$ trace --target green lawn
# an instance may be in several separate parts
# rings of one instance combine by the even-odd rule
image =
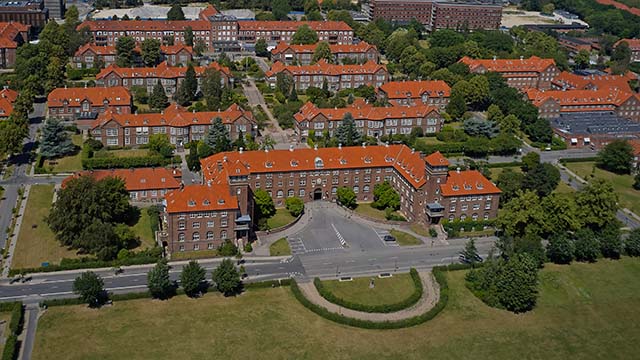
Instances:
[[[57,159],[51,160],[45,160],[43,167],[50,169],[52,173],[70,173],[82,170],[81,151],[78,151],[76,154]],[[72,139],[73,143],[81,148],[83,142],[81,134],[73,134]]]
[[[560,194],[564,194],[573,193],[575,190],[568,184],[563,181],[560,181],[557,187],[554,191],[555,193]]]
[[[625,258],[619,261],[600,260],[597,264],[575,264],[568,266],[546,265],[540,276],[540,296],[537,307],[531,312],[519,315],[488,307],[470,293],[464,285],[464,272],[453,272],[448,275],[450,288],[448,305],[436,318],[422,325],[400,330],[364,330],[336,324],[316,315],[298,303],[287,288],[252,290],[238,297],[228,298],[210,292],[198,300],[180,296],[167,301],[139,300],[117,302],[112,306],[97,310],[81,306],[50,307],[41,317],[38,326],[33,359],[173,359],[177,358],[318,359],[514,359],[632,359],[637,357],[637,341],[640,337],[640,312],[637,305],[640,301],[640,260]]]
[[[288,242],[286,238],[281,238],[269,246],[270,256],[280,256],[291,255],[291,250]]]
[[[135,234],[140,238],[141,242],[141,249],[153,248],[156,244],[154,235],[151,226],[150,217],[148,213],[146,207],[141,210],[140,218],[136,224],[132,228]]]
[[[522,169],[518,166],[513,166],[515,167],[507,167],[491,168],[490,170],[490,174],[491,180],[495,182],[498,178],[501,173],[506,169],[510,169],[514,171],[514,172],[521,173]]]
[[[171,253],[171,260],[186,260],[199,259],[217,257],[217,250],[201,250],[199,251],[181,252],[177,252]]]
[[[416,139],[416,142],[421,144],[428,145],[434,145],[443,144],[444,142],[439,140],[435,137],[421,137]]]
[[[275,229],[289,224],[295,220],[295,217],[292,216],[286,208],[280,208],[276,210],[276,214],[270,218],[269,218],[267,222],[270,229]]]
[[[430,236],[429,232],[429,228],[417,223],[413,223],[415,224],[410,225],[410,229],[415,233],[422,236]]]
[[[94,156],[95,157],[144,157],[149,155],[149,149],[124,149],[110,150],[104,149],[95,153]]]
[[[62,258],[71,258],[78,257],[75,250],[70,250],[60,245],[43,219],[48,215],[52,204],[54,185],[33,185],[31,188],[20,230],[12,263],[12,268],[39,267],[44,262],[55,264],[59,263]]]
[[[398,244],[402,246],[421,245],[423,244],[421,240],[412,235],[408,233],[393,229],[395,230],[390,230],[390,234],[395,237]]]
[[[415,292],[415,287],[409,274],[394,274],[393,277],[381,279],[374,276],[374,289],[370,288],[371,277],[354,278],[353,281],[341,282],[337,280],[322,281],[325,288],[332,293],[343,300],[355,303],[372,306],[398,303],[410,297]]]
[[[611,181],[618,196],[620,205],[631,210],[635,213],[640,215],[640,192],[632,188],[632,186],[634,179],[632,175],[618,175],[595,167],[595,177]],[[565,166],[579,176],[588,181],[594,167],[594,162],[578,162],[576,163],[567,163]]]
[[[9,334],[9,324],[11,317],[11,313],[9,312],[4,312],[0,313],[0,328],[1,332],[0,337],[0,351],[1,353],[4,349],[4,345],[7,338]]]
[[[358,203],[358,206],[353,210],[357,213],[376,219],[382,220],[386,220],[385,215],[385,211],[376,209],[371,206],[371,203]],[[399,212],[395,211],[393,213],[397,215],[402,216]]]

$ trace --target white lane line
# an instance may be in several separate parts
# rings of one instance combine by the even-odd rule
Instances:
[[[331,225],[336,234],[337,238],[339,239],[340,243],[343,247],[346,247],[346,242],[342,235],[340,233],[337,229],[333,223]]]
[[[18,295],[16,296],[0,297],[0,300],[19,299],[21,299],[27,297],[27,295]]]

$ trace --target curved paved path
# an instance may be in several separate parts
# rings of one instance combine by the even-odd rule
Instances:
[[[423,294],[419,301],[412,307],[391,313],[368,313],[345,308],[330,302],[321,296],[318,292],[313,282],[300,283],[299,287],[306,298],[315,304],[325,308],[331,312],[340,314],[347,317],[376,322],[393,321],[401,320],[414,317],[425,313],[435,306],[439,298],[439,287],[431,272],[419,272],[420,277],[423,285]]]

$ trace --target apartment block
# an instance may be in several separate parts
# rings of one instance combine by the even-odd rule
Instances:
[[[379,63],[380,58],[380,54],[376,46],[363,42],[357,44],[329,45],[335,63],[364,63],[370,61]],[[285,42],[280,42],[277,47],[271,50],[271,58],[274,62],[278,61],[288,65],[310,65],[312,61],[318,43],[310,45],[291,45]]]
[[[391,105],[411,106],[421,104],[438,107],[441,111],[445,109],[449,102],[451,89],[447,83],[441,80],[429,80],[427,81],[394,81],[388,82],[379,87],[377,91],[379,99],[388,101]]]
[[[546,90],[551,88],[551,83],[554,78],[558,76],[560,72],[553,59],[544,59],[534,56],[527,59],[522,58],[518,59],[498,59],[494,57],[493,59],[474,59],[467,57],[463,57],[460,62],[468,65],[471,73],[479,73],[496,72],[501,74],[509,86],[521,90],[532,89]]]
[[[51,91],[47,98],[48,117],[58,117],[67,120],[80,120],[93,119],[97,118],[99,114],[109,111],[118,114],[130,114],[133,103],[131,95],[128,89],[120,86],[115,86],[111,87],[77,88],[58,88]]]
[[[115,46],[99,46],[89,43],[80,47],[74,55],[71,62],[73,67],[78,68],[103,68],[111,65],[115,65],[117,52]],[[169,46],[161,46],[160,50],[162,61],[167,63],[168,66],[176,66],[189,64],[193,57],[193,48],[182,44]],[[136,48],[134,61],[138,67],[143,65],[140,48]]]

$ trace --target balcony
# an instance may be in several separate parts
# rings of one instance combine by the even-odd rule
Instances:
[[[427,206],[426,213],[430,218],[443,217],[445,208],[440,204],[436,203],[428,203]]]

